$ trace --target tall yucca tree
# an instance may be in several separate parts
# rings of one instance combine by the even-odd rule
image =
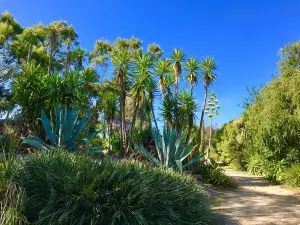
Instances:
[[[154,70],[155,74],[159,77],[159,80],[158,85],[161,92],[162,98],[163,102],[164,101],[165,95],[165,88],[167,84],[167,78],[166,76],[171,73],[172,70],[171,63],[168,59],[159,59],[157,62],[157,64]]]
[[[193,95],[193,90],[194,86],[198,83],[199,77],[198,79],[199,73],[200,65],[199,61],[195,58],[194,57],[190,57],[186,63],[184,64],[185,68],[186,71],[188,72],[185,78],[188,80],[190,87],[190,93],[192,97]],[[186,140],[190,139],[189,138],[189,137],[193,123],[193,117],[191,114],[188,120],[189,121],[188,126],[188,135]]]
[[[127,144],[126,143],[126,135],[125,114],[125,109],[126,93],[125,84],[126,78],[131,60],[131,55],[129,51],[125,48],[117,48],[113,51],[109,52],[111,59],[112,64],[114,64],[114,69],[116,74],[119,81],[120,100],[120,106],[121,128],[121,136],[120,140],[121,142],[120,149],[120,154],[123,158],[126,148]]]
[[[186,71],[188,72],[185,78],[188,80],[190,87],[190,92],[193,93],[193,89],[196,84],[197,84],[199,79],[198,77],[199,75],[200,63],[196,58],[192,57],[190,57],[184,65]]]
[[[185,60],[186,55],[184,53],[181,49],[173,49],[172,52],[171,58],[173,62],[174,81],[174,92],[175,98],[177,98],[178,92],[178,83],[181,76],[182,70],[182,64]]]
[[[210,56],[207,57],[200,61],[200,73],[201,73],[203,77],[204,87],[204,100],[202,108],[201,113],[199,128],[198,132],[199,140],[201,140],[201,131],[203,124],[203,120],[206,106],[207,100],[207,94],[209,86],[215,81],[216,77],[216,75],[214,71],[217,70],[217,66],[214,58]],[[200,143],[200,151],[201,149],[202,145]]]
[[[148,85],[150,77],[151,79],[150,69],[153,65],[153,58],[149,56],[151,55],[145,54],[139,54],[134,61],[134,82],[131,91],[131,95],[133,96],[134,102],[134,111],[133,116],[130,133],[129,142],[127,150],[128,151],[131,146],[132,137],[135,124],[136,121],[137,111],[142,102],[144,102],[148,89]]]
[[[175,107],[174,106],[175,127],[177,128],[177,132],[179,132],[179,128],[178,113],[178,106],[177,108],[178,100],[178,87],[179,79],[181,78],[182,68],[182,64],[185,60],[186,55],[185,55],[181,49],[173,49],[172,52],[171,58],[173,62],[174,87],[174,91]]]

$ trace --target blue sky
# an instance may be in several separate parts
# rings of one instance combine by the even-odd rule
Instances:
[[[271,80],[272,76],[277,73],[278,51],[288,43],[299,39],[300,33],[300,0],[175,0],[171,1],[157,0],[152,1],[124,0],[86,0],[82,1],[60,0],[1,0],[0,12],[7,10],[13,14],[23,27],[29,26],[41,22],[46,24],[54,20],[66,20],[75,27],[78,33],[81,46],[90,51],[97,39],[115,40],[118,36],[128,38],[133,35],[142,40],[145,47],[150,43],[155,42],[159,44],[168,55],[174,47],[183,48],[187,55],[201,58],[207,55],[213,55],[218,63],[217,80],[211,88],[219,97],[221,108],[221,115],[214,121],[219,125],[239,116],[242,109],[238,106],[247,95],[246,86],[261,85]],[[202,105],[203,96],[203,86],[199,85],[195,90],[197,98]]]

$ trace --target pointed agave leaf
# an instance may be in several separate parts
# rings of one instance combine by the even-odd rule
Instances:
[[[74,149],[73,143],[78,137],[81,132],[82,132],[86,125],[88,121],[88,114],[86,113],[83,118],[79,121],[77,126],[70,139],[68,140],[67,145],[68,146],[72,149],[73,147]]]
[[[78,111],[75,107],[71,110],[72,111],[67,112],[66,119],[65,124],[66,122],[66,128],[65,133],[66,131],[65,140],[67,141],[71,138],[74,131],[74,129],[76,125],[78,117],[79,112]]]
[[[180,157],[181,162],[182,161],[197,147],[195,146],[193,147],[186,147],[182,153]]]
[[[55,109],[56,119],[56,129],[55,133],[56,139],[56,143],[59,144],[60,142],[61,126],[61,111],[59,107],[59,105],[56,105]]]
[[[182,169],[183,167],[183,169],[192,164],[198,161],[203,158],[204,158],[204,154],[202,154],[198,155],[198,156],[194,158],[190,161],[184,165],[183,165]]]
[[[51,148],[51,146],[47,145],[40,139],[36,137],[29,137],[27,138],[23,138],[22,144],[26,144],[30,145],[35,148],[41,150],[46,150]]]
[[[96,136],[101,132],[104,130],[102,129],[97,129],[92,133],[90,134],[85,138],[81,140],[87,145],[90,144],[90,140]]]
[[[136,148],[145,155],[145,156],[148,160],[152,162],[156,165],[159,166],[163,165],[156,159],[144,148],[143,147],[136,144],[134,144],[135,148]]]
[[[41,120],[45,131],[50,140],[50,143],[51,141],[52,145],[55,145],[56,143],[56,138],[54,134],[53,133],[52,128],[50,122],[47,117],[44,111],[42,109],[41,111]]]
[[[162,150],[162,141],[159,131],[157,131],[153,129],[152,132],[155,144],[156,150],[157,153],[160,161],[162,162],[164,159],[163,153]]]
[[[182,173],[183,170],[182,161],[178,160],[175,160],[177,166],[180,172]]]

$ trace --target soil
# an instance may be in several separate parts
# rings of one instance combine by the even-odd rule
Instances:
[[[300,225],[300,194],[299,190],[290,190],[282,187],[282,186],[269,183],[262,177],[250,175],[245,172],[239,172],[226,168],[225,170],[226,174],[236,179],[239,186],[237,189],[214,189],[219,192],[219,194],[214,209],[219,215],[222,221],[220,224],[234,225]]]

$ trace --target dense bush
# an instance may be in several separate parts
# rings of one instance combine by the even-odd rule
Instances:
[[[245,166],[252,173],[262,175],[267,178],[274,181],[286,181],[288,173],[282,173],[283,169],[293,164],[300,164],[300,91],[299,87],[300,83],[300,72],[299,68],[300,62],[299,54],[300,48],[300,42],[295,42],[280,50],[282,59],[279,63],[279,75],[273,78],[271,82],[259,90],[253,89],[249,96],[244,103],[245,111],[240,118],[235,121],[241,121],[240,126],[234,126],[234,121],[229,123],[224,125],[220,131],[219,140],[217,145],[220,157],[226,162],[235,165],[241,169]]]
[[[209,224],[212,218],[205,192],[190,175],[183,175],[170,170],[155,168],[136,162],[108,161],[97,162],[87,157],[58,151],[42,153],[36,157],[31,157],[19,163],[20,167],[15,175],[10,179],[19,189],[24,191],[26,198],[24,209],[24,214],[29,221],[39,224],[137,224]]]
[[[291,167],[287,168],[283,170],[282,183],[290,187],[300,187],[300,164],[292,164]]]
[[[205,183],[225,187],[236,187],[236,182],[231,178],[224,173],[223,169],[216,164],[206,165],[202,163],[200,163],[195,166],[193,171],[195,175],[196,174],[200,174],[202,177]]]

